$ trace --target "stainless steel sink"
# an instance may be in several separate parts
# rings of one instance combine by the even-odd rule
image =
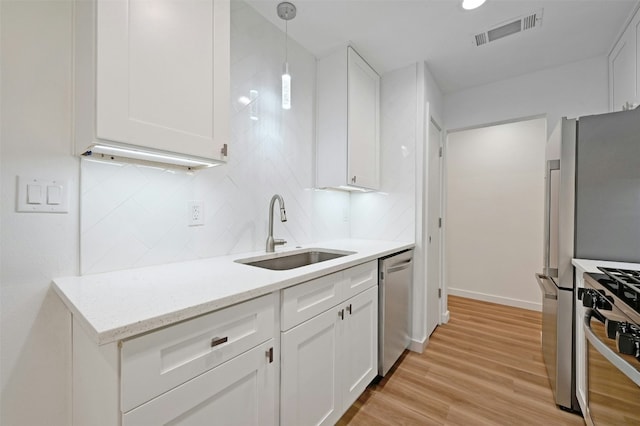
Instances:
[[[313,248],[315,249],[307,249],[283,253],[279,253],[263,256],[235,260],[235,262],[257,267],[273,270],[288,270],[297,268],[342,257],[356,252]]]

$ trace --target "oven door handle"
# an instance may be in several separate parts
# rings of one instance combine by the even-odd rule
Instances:
[[[613,350],[599,339],[599,338],[591,329],[590,321],[594,316],[601,321],[601,314],[590,308],[585,315],[583,327],[588,342],[604,357],[620,371],[637,385],[640,386],[640,372],[636,368],[621,357]]]

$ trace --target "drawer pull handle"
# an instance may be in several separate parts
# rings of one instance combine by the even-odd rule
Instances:
[[[344,321],[344,309],[342,309],[338,311],[338,315],[342,321],[343,319]]]
[[[352,304],[349,304],[346,308],[346,309],[350,316],[352,313]]]
[[[220,338],[216,337],[211,340],[211,347],[214,347],[227,342],[228,341],[228,337],[224,337]]]
[[[273,361],[273,346],[266,351],[266,355],[269,361],[269,363],[272,363]]]

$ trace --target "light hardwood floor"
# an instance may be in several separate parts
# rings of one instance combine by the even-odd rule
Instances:
[[[560,410],[555,405],[543,362],[540,339],[541,325],[541,313],[468,299],[449,296],[450,322],[435,329],[424,353],[420,354],[406,351],[394,370],[377,384],[371,385],[342,418],[338,425],[564,425],[584,425],[581,416]]]

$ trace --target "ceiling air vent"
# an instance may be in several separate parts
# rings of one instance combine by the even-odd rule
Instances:
[[[473,41],[475,46],[481,46],[486,44],[511,35],[538,28],[542,25],[543,8],[536,12],[513,19],[498,25],[486,31],[474,35]]]

